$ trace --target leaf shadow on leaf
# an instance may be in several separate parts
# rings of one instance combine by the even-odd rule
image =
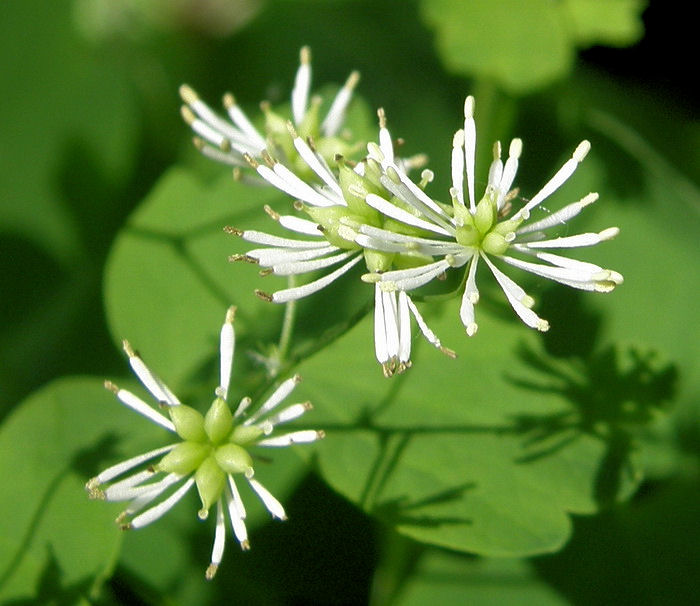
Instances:
[[[601,321],[596,315],[583,309],[579,294],[570,292],[557,298],[558,313],[577,317],[576,323],[559,318],[564,329],[551,336],[544,335],[542,351],[521,343],[518,355],[526,367],[541,377],[537,379],[507,375],[507,379],[519,387],[530,391],[559,395],[571,405],[552,414],[523,414],[514,416],[515,431],[523,435],[526,453],[517,460],[521,463],[530,463],[554,454],[568,447],[584,435],[592,436],[606,444],[606,451],[596,476],[595,497],[600,504],[610,504],[619,495],[625,476],[632,481],[639,481],[639,475],[630,459],[635,449],[635,434],[670,404],[675,394],[678,372],[677,364],[660,361],[657,352],[636,346],[623,347],[613,344],[600,347],[597,343]]]
[[[466,525],[474,523],[469,518],[452,516],[414,515],[410,512],[429,506],[439,505],[461,500],[465,492],[476,487],[476,482],[465,482],[465,483],[413,500],[404,495],[375,504],[371,514],[392,525],[406,525],[433,528],[448,525]]]
[[[113,459],[115,455],[115,448],[119,441],[118,435],[112,433],[108,433],[97,440],[93,446],[78,450],[66,466],[58,470],[47,484],[43,494],[37,502],[36,510],[20,543],[17,551],[5,570],[0,573],[0,588],[12,576],[21,563],[27,551],[31,546],[35,534],[40,525],[41,519],[49,509],[50,502],[56,493],[62,481],[73,471],[77,473],[79,477],[91,477],[95,474],[95,470],[101,466],[101,461]],[[54,556],[51,544],[47,544],[47,548],[51,554],[45,570],[41,577],[37,595],[44,595],[39,592],[45,584],[57,582],[61,574]],[[84,586],[82,582],[75,586],[78,590]],[[66,604],[73,602],[67,600]]]
[[[3,602],[4,606],[35,606],[39,604],[50,604],[54,606],[69,606],[83,602],[87,603],[87,597],[93,581],[88,577],[64,586],[62,578],[64,573],[59,564],[51,544],[46,544],[48,557],[43,569],[37,580],[35,595],[31,597],[14,599]]]
[[[176,254],[184,265],[191,270],[203,287],[220,300],[224,307],[230,304],[229,296],[221,287],[208,273],[204,265],[198,262],[188,247],[190,239],[196,238],[198,234],[206,236],[214,230],[222,228],[222,224],[218,222],[207,224],[191,230],[187,234],[176,235],[151,229],[145,229],[133,226],[129,228],[129,233],[138,237],[162,242],[168,245]]]

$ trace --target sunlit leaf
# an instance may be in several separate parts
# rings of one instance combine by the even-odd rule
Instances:
[[[637,40],[642,31],[639,15],[645,3],[637,1],[598,2],[587,0],[570,0],[565,2],[502,0],[472,0],[468,2],[454,2],[450,0],[423,0],[421,6],[424,19],[436,32],[437,48],[447,68],[451,71],[498,82],[504,88],[514,93],[524,93],[545,85],[566,75],[572,66],[577,49],[594,43],[629,44]]]
[[[25,401],[4,423],[0,435],[2,476],[6,479],[6,487],[0,496],[0,544],[0,601],[36,596],[41,603],[42,588],[48,581],[53,585],[51,596],[87,596],[95,582],[107,575],[113,566],[122,537],[113,521],[117,511],[114,507],[89,502],[84,489],[85,481],[98,471],[98,467],[120,448],[119,441],[133,429],[129,418],[114,413],[118,406],[99,380],[84,378],[68,378],[51,383]]]

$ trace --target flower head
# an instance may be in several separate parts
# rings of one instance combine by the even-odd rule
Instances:
[[[384,252],[364,247],[356,242],[355,225],[381,226],[385,223],[383,215],[365,202],[368,192],[389,195],[380,180],[380,172],[374,167],[361,163],[352,167],[340,156],[336,157],[337,170],[331,169],[310,139],[305,140],[289,123],[288,127],[297,153],[314,173],[320,183],[308,183],[280,162],[265,153],[261,164],[248,155],[247,160],[265,181],[296,199],[296,209],[305,211],[310,219],[289,215],[281,215],[265,206],[266,213],[288,230],[300,234],[303,238],[285,238],[254,230],[242,230],[230,227],[226,230],[249,242],[262,245],[242,255],[233,255],[230,260],[251,262],[266,268],[264,274],[296,276],[324,269],[326,273],[313,280],[268,294],[261,291],[255,291],[262,298],[273,303],[287,303],[320,291],[363,261],[370,272],[387,271],[392,268],[410,267],[430,261],[431,257],[408,250]],[[450,356],[454,356],[428,327],[408,294],[382,290],[377,286],[375,290],[374,330],[375,354],[387,378],[410,367],[411,339],[411,317],[415,321],[424,337],[434,346]],[[384,113],[380,110],[380,146],[387,157],[394,158],[393,145],[385,124]],[[404,171],[413,161],[397,161],[397,170]],[[430,173],[424,172],[423,187],[430,179]]]
[[[250,398],[243,398],[233,413],[227,402],[235,342],[233,323],[235,308],[229,308],[220,336],[220,383],[215,392],[215,398],[206,414],[181,403],[165,384],[149,369],[125,340],[124,347],[133,370],[143,385],[167,412],[166,416],[129,391],[119,388],[109,381],[105,384],[121,402],[160,426],[177,435],[178,440],[170,444],[133,457],[110,467],[87,482],[86,489],[90,498],[111,501],[129,501],[128,505],[116,520],[123,530],[141,528],[158,519],[174,506],[195,485],[201,502],[198,518],[206,519],[212,506],[216,508],[216,526],[211,562],[205,574],[208,579],[213,578],[222,559],[225,542],[227,517],[243,550],[250,549],[245,522],[246,511],[235,480],[236,476],[244,478],[274,518],[287,519],[283,506],[256,478],[251,450],[258,447],[284,447],[294,444],[312,442],[324,436],[323,432],[312,430],[299,430],[278,434],[278,426],[302,416],[312,406],[308,402],[293,404],[278,410],[279,405],[292,391],[301,378],[295,376],[283,382],[262,405],[252,410]]]
[[[311,176],[307,165],[299,159],[286,126],[287,119],[272,110],[268,102],[260,104],[265,116],[264,135],[257,129],[237,104],[232,94],[226,93],[222,99],[229,119],[222,118],[200,99],[193,89],[186,85],[181,85],[180,94],[185,104],[182,109],[183,118],[196,134],[195,144],[204,155],[221,162],[240,167],[248,166],[244,156],[260,159],[264,151],[279,159],[286,167],[307,177]],[[310,96],[311,76],[311,53],[309,47],[303,47],[300,52],[300,65],[297,71],[291,95],[291,118],[296,129],[305,137],[312,137],[328,162],[338,153],[346,155],[359,148],[347,142],[341,135],[346,111],[359,78],[359,72],[352,72],[333,100],[325,117],[321,120],[320,109],[323,99],[319,96]]]
[[[382,173],[380,181],[392,194],[391,198],[371,192],[365,198],[366,203],[387,217],[413,230],[380,229],[372,225],[357,225],[354,242],[360,246],[386,252],[410,251],[432,257],[431,261],[409,269],[372,272],[362,277],[366,281],[375,283],[386,291],[409,291],[420,287],[451,268],[467,266],[460,316],[469,336],[478,330],[473,308],[480,298],[475,276],[480,259],[489,267],[513,309],[526,325],[545,332],[550,326],[531,309],[535,301],[517,284],[497,267],[493,259],[577,289],[608,293],[624,280],[618,272],[549,252],[554,249],[588,247],[613,238],[619,231],[616,226],[597,232],[550,238],[546,234],[547,230],[565,224],[598,198],[594,192],[541,219],[528,222],[531,211],[558,189],[573,173],[591,148],[588,140],[580,143],[570,158],[533,198],[515,213],[511,212],[516,190],[511,190],[522,149],[521,139],[513,139],[506,162],[501,161],[501,143],[496,143],[485,192],[478,203],[475,196],[475,162],[476,134],[473,96],[465,101],[465,127],[457,131],[453,139],[451,170],[452,177],[451,206],[436,202],[417,187],[380,147],[372,146],[367,164],[379,167]]]

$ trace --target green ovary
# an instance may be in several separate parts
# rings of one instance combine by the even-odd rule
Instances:
[[[186,405],[171,406],[169,413],[178,434],[184,439],[161,459],[155,467],[157,471],[177,474],[183,476],[193,474],[202,505],[199,516],[204,518],[212,505],[220,499],[224,489],[227,475],[241,473],[250,478],[253,474],[253,459],[244,446],[253,444],[263,435],[263,430],[256,425],[236,425],[228,404],[218,396],[213,402],[205,415]]]
[[[520,224],[522,220],[505,220],[498,223],[498,215],[495,197],[487,193],[477,205],[476,214],[471,214],[465,207],[455,203],[455,216],[461,224],[456,228],[456,239],[460,245],[481,250],[488,254],[497,255],[502,255],[507,251],[514,236],[514,232]]]

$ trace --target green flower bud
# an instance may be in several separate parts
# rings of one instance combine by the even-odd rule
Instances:
[[[493,231],[502,235],[505,236],[510,233],[515,232],[522,222],[522,219],[518,219],[514,220],[510,220],[502,221],[495,226],[494,225]]]
[[[204,419],[204,428],[212,444],[218,444],[227,438],[233,426],[233,416],[226,402],[221,398],[216,398],[213,402]]]
[[[207,439],[204,428],[204,418],[200,412],[191,407],[184,405],[170,406],[168,411],[177,433],[182,439],[195,442],[201,442]]]
[[[346,250],[351,250],[359,248],[355,243],[342,237],[339,233],[341,225],[340,220],[346,217],[359,223],[363,222],[362,217],[357,217],[348,212],[348,208],[341,206],[331,206],[329,207],[310,207],[306,208],[307,213],[323,228],[323,234],[330,244]]]
[[[381,190],[368,180],[358,174],[344,163],[339,164],[339,182],[344,198],[347,203],[350,210],[358,216],[363,217],[365,223],[373,225],[379,225],[380,219],[380,213],[365,203],[365,196],[369,193],[380,194]]]
[[[252,442],[261,436],[263,432],[257,425],[237,425],[234,429],[230,437],[230,442],[240,445],[244,445]]]
[[[464,226],[474,226],[474,217],[466,206],[462,204],[454,197],[452,205],[455,220],[455,224],[459,227]]]
[[[481,235],[473,224],[471,223],[456,228],[456,238],[458,243],[464,246],[471,247],[475,247],[479,245],[481,239]]]
[[[188,441],[180,443],[167,454],[163,458],[156,466],[157,469],[168,473],[175,473],[183,475],[190,473],[200,465],[210,452],[210,447],[205,444]]]
[[[504,254],[509,247],[509,245],[504,236],[494,231],[492,231],[485,236],[482,242],[482,250],[488,254],[499,255]]]
[[[488,232],[497,220],[497,214],[496,205],[492,197],[487,193],[480,201],[477,205],[474,217],[474,224],[477,230],[482,234],[484,234]]]
[[[389,270],[391,267],[394,254],[370,249],[364,249],[364,255],[367,268],[371,272],[381,272]]]
[[[216,449],[215,454],[215,458],[218,466],[227,473],[242,473],[249,477],[252,473],[253,468],[252,463],[252,459],[249,453],[242,447],[237,444],[232,443],[228,443]]]
[[[206,518],[209,508],[220,498],[224,488],[226,475],[212,455],[202,461],[195,474],[195,481],[202,504],[202,508],[198,514],[201,519]]]

